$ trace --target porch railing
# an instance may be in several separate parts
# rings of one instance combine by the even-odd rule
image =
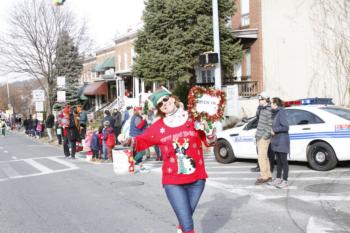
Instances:
[[[250,97],[258,95],[259,90],[258,87],[258,81],[252,80],[250,80],[238,81],[233,78],[224,78],[224,85],[238,85],[238,90],[239,96],[244,97]]]

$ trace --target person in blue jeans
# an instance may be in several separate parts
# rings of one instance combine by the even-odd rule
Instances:
[[[201,179],[189,184],[179,185],[164,185],[165,192],[170,203],[181,225],[178,226],[178,233],[182,233],[182,229],[193,229],[194,227],[193,221],[192,217],[197,205],[204,190],[205,186],[205,179]],[[187,231],[190,232],[192,231]]]
[[[181,108],[179,98],[171,95],[167,90],[160,90],[150,95],[150,100],[157,109],[157,113],[160,118],[156,121],[141,134],[131,138],[128,138],[120,136],[121,143],[125,145],[131,145],[138,152],[142,151],[152,146],[159,146],[163,158],[162,173],[162,182],[165,192],[170,204],[174,211],[178,221],[178,233],[194,233],[194,227],[193,216],[205,186],[205,181],[208,176],[206,172],[202,146],[203,141],[207,147],[214,144],[215,140],[215,135],[206,135],[204,131],[196,128],[195,123],[189,116],[187,112]]]

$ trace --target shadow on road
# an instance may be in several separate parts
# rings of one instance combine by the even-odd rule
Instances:
[[[241,196],[237,198],[227,198],[227,196],[221,193],[217,193],[219,194],[215,194],[213,200],[207,202],[200,205],[200,208],[204,208],[207,209],[205,214],[201,221],[201,227],[203,232],[218,232],[220,228],[224,227],[226,223],[232,219],[232,214],[233,210],[237,211],[239,209],[244,206],[249,202],[250,198],[249,196]]]

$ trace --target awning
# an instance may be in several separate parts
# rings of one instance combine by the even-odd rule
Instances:
[[[115,57],[113,56],[108,58],[101,64],[101,68],[104,69],[115,68]]]
[[[96,64],[93,70],[95,72],[103,72],[104,70],[101,65],[102,64]]]
[[[88,99],[84,94],[83,95],[84,91],[88,85],[89,84],[84,84],[84,85],[78,88],[78,92],[77,93],[78,97],[82,100],[86,100]]]
[[[87,85],[83,93],[86,96],[92,96],[107,95],[108,88],[107,87],[107,83],[103,81],[104,82],[95,82]]]

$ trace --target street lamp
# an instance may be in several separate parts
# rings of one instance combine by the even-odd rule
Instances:
[[[220,44],[219,25],[218,6],[218,0],[212,0],[213,18],[213,34],[214,48],[214,52],[218,54],[218,61],[215,67],[215,89],[221,89],[221,68],[220,49]]]

